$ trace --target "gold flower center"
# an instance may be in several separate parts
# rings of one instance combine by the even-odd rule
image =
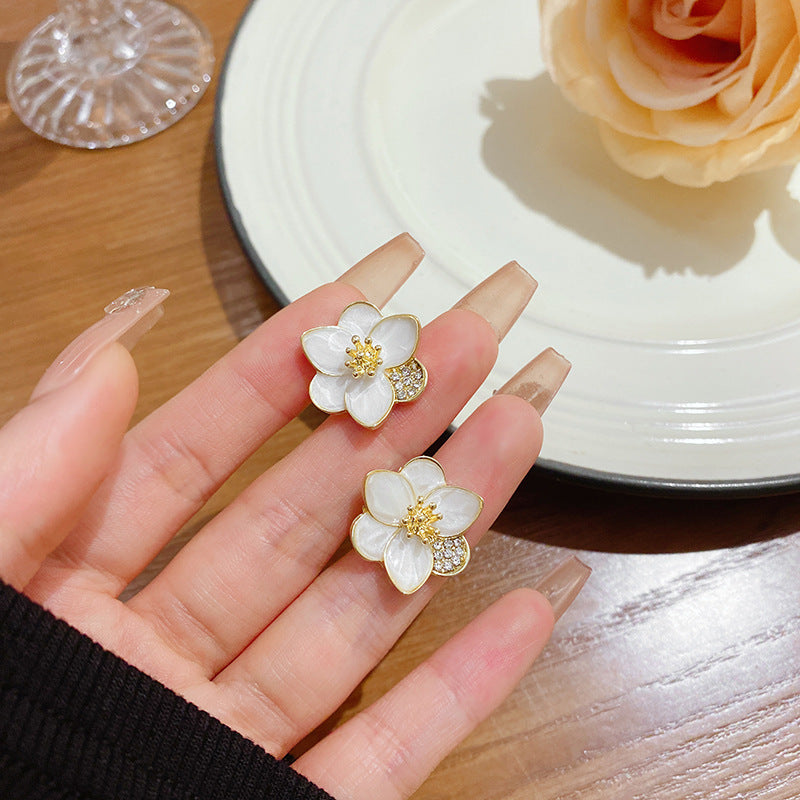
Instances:
[[[435,512],[436,504],[425,504],[423,498],[419,497],[414,505],[407,507],[407,514],[401,521],[409,536],[416,536],[429,545],[433,539],[438,538],[439,533],[435,525],[443,516]]]
[[[376,344],[368,337],[362,342],[359,336],[354,335],[351,340],[354,346],[346,348],[346,352],[349,358],[344,365],[352,371],[353,377],[358,378],[365,374],[372,378],[376,373],[377,367],[384,362],[380,357],[381,346]]]

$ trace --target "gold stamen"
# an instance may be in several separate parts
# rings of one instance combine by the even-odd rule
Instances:
[[[377,367],[384,362],[378,355],[380,347],[372,344],[371,338],[367,337],[363,343],[357,335],[353,335],[352,340],[354,348],[346,348],[346,352],[350,359],[345,362],[345,366],[352,371],[353,377],[359,377],[366,374],[370,377],[374,377],[377,372]]]

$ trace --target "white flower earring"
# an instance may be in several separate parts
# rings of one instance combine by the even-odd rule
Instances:
[[[346,410],[357,423],[368,428],[377,428],[387,417],[395,402],[410,402],[421,394],[427,384],[427,373],[424,367],[414,356],[419,342],[420,322],[415,316],[406,314],[383,317],[378,308],[367,302],[357,302],[345,307],[336,326],[315,327],[302,334],[301,343],[306,356],[317,371],[309,387],[310,398],[314,405],[328,414]]]
[[[418,591],[431,574],[450,576],[460,573],[467,565],[470,555],[469,545],[463,534],[475,521],[483,508],[483,499],[471,491],[447,484],[441,465],[432,458],[421,456],[411,460],[398,472],[378,469],[367,474],[364,484],[365,510],[351,524],[351,540],[356,551],[367,560],[382,561],[393,584],[405,595]]]

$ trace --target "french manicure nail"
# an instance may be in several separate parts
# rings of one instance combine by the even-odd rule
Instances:
[[[66,347],[46,371],[35,388],[31,400],[65,385],[81,372],[97,353],[113,342],[118,342],[130,350],[143,335],[153,327],[163,314],[162,304],[169,294],[167,290],[150,287],[131,289],[104,308],[104,317],[82,333]]]
[[[571,363],[559,353],[552,348],[547,348],[512,377],[504,386],[499,389],[497,393],[517,395],[528,401],[541,416],[549,405],[563,383],[571,368]]]
[[[559,619],[576,598],[592,572],[591,568],[574,556],[570,556],[559,564],[539,581],[533,588],[546,597],[552,607],[555,620]]]
[[[486,319],[495,331],[498,341],[503,339],[529,302],[538,285],[535,279],[514,260],[502,267],[465,295],[454,307],[473,311]]]
[[[338,280],[359,289],[368,301],[378,306],[383,306],[394,294],[419,265],[424,256],[424,251],[417,241],[408,233],[401,233],[365,257],[341,276]]]

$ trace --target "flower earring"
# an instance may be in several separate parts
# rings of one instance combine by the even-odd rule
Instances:
[[[382,561],[393,584],[404,594],[414,593],[425,583],[430,575],[451,576],[460,573],[466,566],[470,557],[469,545],[463,534],[475,522],[483,507],[483,498],[469,490],[447,484],[441,465],[432,458],[421,456],[411,460],[398,472],[378,469],[367,474],[364,484],[365,510],[351,524],[351,540],[356,551],[368,561]]]
[[[329,414],[346,410],[356,422],[367,428],[377,428],[386,418],[396,402],[410,402],[421,394],[427,383],[427,373],[424,367],[414,356],[419,342],[420,322],[415,316],[406,314],[383,317],[379,309],[370,303],[361,301],[346,306],[336,326],[315,327],[302,334],[301,343],[306,356],[317,371],[309,387],[310,399],[316,407]]]

